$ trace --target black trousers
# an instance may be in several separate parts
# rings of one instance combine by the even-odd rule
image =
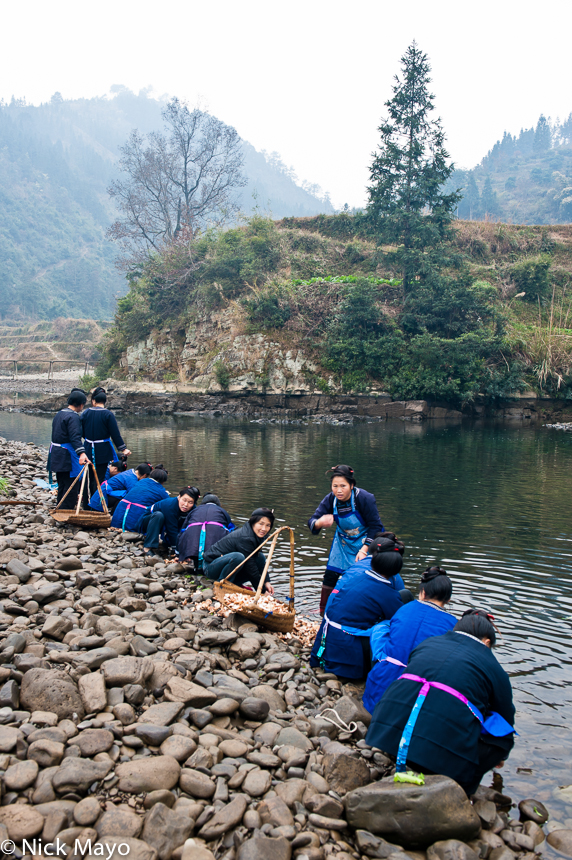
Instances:
[[[159,539],[165,520],[164,515],[159,511],[145,515],[139,523],[139,532],[145,534],[144,547],[150,549],[158,549],[159,545]]]
[[[96,464],[96,470],[100,485],[105,479],[105,476],[108,466],[108,462]],[[89,494],[90,498],[97,490],[97,483],[94,476],[93,469],[89,466]]]
[[[67,491],[76,479],[71,477],[70,472],[56,472],[56,478],[58,486],[57,501],[58,504],[65,495]],[[80,484],[79,480],[75,486],[67,496],[61,507],[61,509],[69,510],[75,508],[77,503]]]

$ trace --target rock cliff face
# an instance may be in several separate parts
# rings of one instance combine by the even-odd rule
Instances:
[[[175,331],[171,329],[152,332],[148,338],[129,347],[121,360],[121,367],[129,381],[145,380],[183,383],[189,392],[213,393],[218,392],[264,392],[272,394],[307,394],[327,390],[337,392],[339,388],[332,376],[321,368],[297,343],[285,339],[282,343],[262,333],[248,334],[239,308],[235,306],[223,311],[213,312],[208,318],[199,320],[186,330]]]

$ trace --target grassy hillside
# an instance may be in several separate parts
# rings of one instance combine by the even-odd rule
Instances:
[[[328,390],[327,378],[335,378],[345,390],[360,391],[383,388],[399,399],[431,397],[464,404],[480,396],[492,399],[532,390],[567,397],[571,386],[572,325],[571,321],[572,227],[528,227],[476,222],[457,222],[454,248],[465,261],[432,291],[422,288],[406,300],[396,273],[385,266],[383,252],[368,235],[361,218],[344,215],[311,218],[290,218],[277,222],[255,216],[241,228],[205,236],[190,249],[177,248],[148,267],[132,283],[128,295],[121,299],[113,328],[107,341],[101,373],[117,372],[121,353],[156,330],[168,329],[183,341],[196,323],[225,308],[233,312],[237,331],[247,333],[263,332],[287,348],[298,346],[320,368],[313,383],[319,390]]]
[[[65,101],[56,93],[49,102],[36,107],[14,99],[10,104],[0,103],[0,320],[53,319],[60,316],[97,319],[112,318],[117,296],[127,291],[124,279],[113,265],[117,250],[104,236],[116,214],[106,190],[116,173],[119,150],[135,127],[144,134],[161,128],[161,102],[143,93],[137,95],[119,86],[110,97]],[[277,217],[332,212],[331,204],[318,188],[303,188],[276,155],[261,154],[245,141],[243,145],[248,185],[240,190],[240,204],[246,213],[257,207]]]

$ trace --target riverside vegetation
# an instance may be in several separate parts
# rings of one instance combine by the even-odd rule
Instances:
[[[223,232],[211,231],[189,244],[175,244],[131,275],[129,293],[119,301],[114,325],[104,345],[104,361],[98,368],[99,375],[126,376],[119,363],[128,347],[168,328],[179,344],[147,378],[193,380],[194,365],[182,366],[179,358],[187,337],[205,321],[229,313],[237,333],[258,333],[288,348],[299,348],[316,366],[310,378],[315,390],[324,392],[386,390],[396,399],[436,398],[463,405],[481,396],[492,399],[514,395],[518,390],[566,398],[570,389],[572,237],[572,227],[517,226],[485,222],[454,222],[449,248],[456,261],[442,281],[406,296],[398,272],[386,259],[390,246],[379,247],[363,216],[339,215],[277,221],[255,216],[240,227]],[[233,370],[228,358],[232,344],[225,338],[207,344],[209,366],[215,383],[224,389],[232,383]],[[268,387],[263,368],[256,383],[261,391]]]
[[[569,230],[454,222],[454,214],[463,193],[448,186],[453,173],[440,120],[434,119],[428,59],[413,42],[402,58],[401,76],[397,76],[379,129],[381,142],[371,162],[368,203],[364,213],[302,219],[287,218],[276,224],[257,215],[240,228],[199,233],[193,226],[190,207],[185,228],[158,249],[133,215],[126,231],[132,245],[129,294],[119,301],[114,330],[107,344],[107,370],[130,365],[128,348],[162,326],[171,333],[171,353],[180,340],[179,381],[213,375],[221,389],[230,387],[234,369],[226,358],[233,353],[228,330],[211,333],[207,357],[203,348],[201,373],[183,361],[183,354],[197,357],[199,336],[188,336],[191,329],[220,311],[231,312],[230,339],[242,332],[261,333],[284,346],[289,358],[311,377],[311,387],[319,391],[388,391],[395,400],[432,398],[464,406],[479,397],[492,401],[529,389],[566,396],[570,382],[568,329],[570,273]],[[272,388],[272,355],[256,368],[256,388]],[[190,112],[185,108],[184,124],[189,124]],[[148,246],[141,255],[141,240]]]
[[[29,856],[31,840],[65,845],[68,858],[129,855],[132,860],[307,860],[383,858],[412,860],[537,860],[545,842],[571,857],[572,832],[559,825],[544,827],[549,813],[538,799],[522,800],[517,815],[510,817],[511,798],[481,785],[471,803],[456,783],[442,776],[427,776],[425,787],[393,783],[391,760],[364,741],[369,714],[361,706],[358,689],[307,665],[309,651],[302,641],[265,631],[233,614],[224,619],[207,611],[211,583],[189,573],[182,566],[144,557],[139,535],[108,531],[87,532],[55,523],[48,513],[54,498],[34,485],[34,478],[43,475],[47,451],[32,445],[0,439],[0,451],[9,495],[38,502],[35,508],[5,506],[0,513],[0,769],[3,800],[0,810],[0,839],[17,843],[16,857]]]

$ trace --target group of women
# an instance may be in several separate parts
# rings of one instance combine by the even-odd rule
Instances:
[[[417,600],[405,586],[400,575],[405,547],[393,533],[384,532],[373,496],[357,486],[353,470],[344,464],[331,468],[331,492],[324,498],[308,522],[311,533],[335,525],[335,531],[323,581],[320,607],[323,617],[313,648],[310,663],[346,681],[366,681],[363,704],[373,717],[365,741],[396,758],[396,779],[417,782],[419,772],[444,774],[456,780],[470,796],[476,790],[487,770],[503,764],[514,743],[514,709],[510,680],[492,652],[497,637],[492,615],[481,609],[469,609],[458,620],[445,609],[452,596],[453,585],[444,568],[430,566],[422,573]]]
[[[469,609],[458,620],[446,610],[454,589],[445,569],[429,566],[422,574],[416,601],[400,576],[405,548],[395,535],[383,529],[374,495],[358,487],[353,469],[340,464],[329,470],[331,487],[307,523],[312,534],[336,526],[322,584],[319,610],[323,616],[309,662],[344,680],[365,680],[364,705],[372,715],[366,742],[395,757],[398,779],[416,779],[415,772],[446,774],[457,781],[471,795],[487,771],[502,764],[514,744],[514,710],[510,680],[492,652],[497,636],[492,616],[482,609]],[[272,509],[257,507],[245,524],[237,528],[215,494],[201,495],[197,486],[184,486],[176,496],[170,496],[164,486],[169,475],[161,463],[154,467],[145,462],[129,470],[125,461],[129,453],[112,412],[106,408],[106,392],[98,387],[91,393],[91,407],[83,411],[88,398],[82,390],[73,389],[65,408],[54,417],[49,463],[58,480],[58,503],[71,508],[78,501],[71,484],[89,458],[94,464],[115,528],[143,533],[145,553],[154,556],[162,545],[214,581],[229,577],[236,585],[258,587],[266,561],[260,548],[275,522]],[[92,510],[102,510],[100,494],[93,475],[88,503]],[[264,587],[269,594],[275,593],[267,574]]]

